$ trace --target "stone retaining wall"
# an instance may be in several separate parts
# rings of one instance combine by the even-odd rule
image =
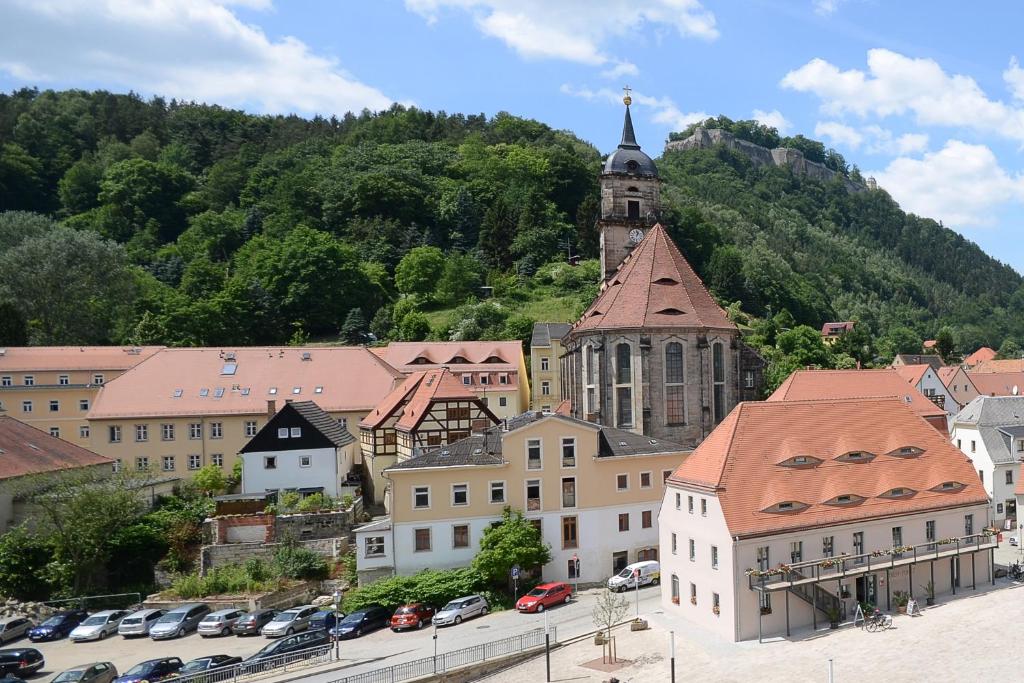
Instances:
[[[227,609],[286,609],[299,604],[307,604],[320,593],[320,581],[306,581],[289,588],[274,592],[255,595],[213,596],[194,600],[164,599],[158,594],[148,596],[142,607],[149,609],[163,609],[168,610],[190,602],[202,602],[210,606],[212,610]]]
[[[275,552],[281,547],[281,543],[260,543],[239,543],[203,546],[200,551],[199,564],[199,571],[202,576],[212,568],[229,564],[243,564],[247,559],[258,558],[268,562],[272,560]],[[297,545],[312,551],[330,560],[335,560],[346,553],[349,545],[347,537],[297,541]]]

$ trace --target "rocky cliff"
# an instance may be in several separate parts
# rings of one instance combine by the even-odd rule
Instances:
[[[838,177],[850,192],[861,192],[869,189],[867,185],[853,181],[843,174],[837,172],[817,162],[807,160],[799,150],[785,147],[769,149],[739,138],[726,130],[697,127],[691,136],[682,140],[670,141],[665,145],[665,153],[680,150],[709,148],[716,144],[722,144],[749,157],[756,166],[772,165],[779,166],[788,166],[793,172],[826,182]]]

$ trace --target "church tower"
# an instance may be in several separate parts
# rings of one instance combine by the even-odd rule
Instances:
[[[636,140],[630,113],[631,98],[627,86],[624,101],[626,108],[621,141],[616,150],[608,156],[600,176],[601,198],[601,209],[599,221],[602,275],[606,281],[620,264],[631,252],[657,220],[660,197],[660,181],[656,166],[651,158],[643,152]]]

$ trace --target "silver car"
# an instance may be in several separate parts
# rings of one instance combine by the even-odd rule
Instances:
[[[209,606],[201,603],[190,603],[169,611],[157,620],[151,628],[149,634],[151,639],[155,640],[181,637],[192,631],[196,630],[200,622],[210,611]]]
[[[287,636],[308,629],[311,617],[319,611],[318,607],[311,605],[305,605],[282,611],[263,627],[260,633],[269,638]]]
[[[236,621],[247,613],[246,611],[237,609],[226,609],[207,614],[199,623],[197,631],[202,637],[217,636],[226,636],[231,634],[232,627]]]
[[[78,626],[70,632],[69,637],[72,642],[79,642],[93,640],[101,640],[117,632],[121,620],[129,614],[125,610],[104,610],[91,615]]]
[[[151,628],[156,621],[165,614],[165,610],[155,609],[144,609],[132,613],[125,617],[120,623],[118,627],[118,634],[126,638],[145,636],[149,634]]]
[[[12,617],[0,621],[0,643],[4,643],[25,636],[34,625],[30,620],[25,617]]]
[[[434,615],[432,622],[435,626],[441,626],[453,624],[459,624],[466,619],[487,614],[489,606],[485,598],[478,595],[472,595],[452,600]]]

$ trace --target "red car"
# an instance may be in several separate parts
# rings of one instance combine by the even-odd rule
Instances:
[[[398,608],[392,616],[390,620],[390,628],[395,632],[405,629],[417,629],[421,628],[432,620],[435,612],[434,608],[421,603],[412,603]]]
[[[539,585],[519,599],[516,604],[516,609],[521,612],[541,612],[548,607],[569,602],[572,596],[572,587],[564,583],[548,583]]]

